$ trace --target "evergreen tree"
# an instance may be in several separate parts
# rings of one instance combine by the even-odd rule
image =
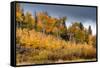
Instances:
[[[84,28],[83,24],[80,22],[80,26],[79,26],[82,31]]]
[[[37,29],[37,16],[35,11],[35,24],[34,27],[36,31]]]
[[[90,25],[89,24],[88,32],[91,36],[92,33],[92,30]]]

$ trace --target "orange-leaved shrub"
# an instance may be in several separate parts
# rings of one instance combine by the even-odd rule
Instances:
[[[31,30],[25,29],[27,28],[21,29],[22,28],[17,28],[16,31],[16,38],[17,40],[15,41],[18,41],[16,45],[17,48],[16,53],[17,54],[16,57],[17,55],[16,61],[17,59],[17,63],[33,63],[37,64],[42,63],[54,63],[60,60],[67,61],[71,60],[75,60],[84,59],[84,61],[87,59],[92,59],[96,58],[96,48],[91,45],[84,43],[85,44],[81,43],[76,43],[78,44],[74,43],[76,42],[66,41],[60,38],[58,38],[52,35],[47,35],[43,33],[39,32],[37,32],[33,29]]]

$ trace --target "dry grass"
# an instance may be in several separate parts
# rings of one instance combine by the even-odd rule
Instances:
[[[66,61],[70,61],[82,59],[86,60],[88,59],[92,59],[96,58],[96,48],[95,48],[91,45],[89,45],[85,43],[83,44],[79,43],[77,44],[73,42],[63,40],[56,37],[52,35],[45,35],[44,33],[38,32],[37,32],[34,30],[23,29],[23,30],[19,28],[18,28],[16,32],[17,44],[18,44],[17,47],[19,44],[19,48],[16,49],[18,49],[16,53],[17,53],[17,57],[16,59],[18,64],[21,63],[32,63],[37,64],[41,63],[39,64],[46,63],[53,63],[60,60]]]

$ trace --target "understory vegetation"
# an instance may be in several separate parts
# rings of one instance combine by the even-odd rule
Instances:
[[[17,41],[18,39],[16,47],[17,59],[17,63],[24,63],[22,62],[28,63],[32,63],[36,64],[35,63],[39,64],[40,63],[50,63],[54,62],[53,63],[60,60],[66,61],[69,60],[86,59],[92,59],[96,58],[96,49],[91,45],[79,43],[77,44],[73,42],[73,43],[69,41],[67,43],[65,40],[59,39],[54,36],[50,35],[46,35],[40,32],[36,32],[35,30],[30,30],[30,31],[26,29],[17,29]]]

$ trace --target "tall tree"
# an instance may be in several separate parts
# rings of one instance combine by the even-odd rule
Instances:
[[[16,6],[16,26],[19,27],[20,27],[23,21],[23,15],[22,17],[23,12],[21,8],[19,3],[17,3]]]
[[[32,29],[34,26],[35,21],[31,13],[29,12],[27,12],[25,16],[25,19],[23,24],[23,28],[28,28]]]
[[[82,31],[84,28],[83,24],[80,22],[80,26],[79,26]]]
[[[92,30],[90,25],[89,24],[88,32],[91,36],[92,33]]]
[[[36,31],[37,29],[37,16],[35,11],[35,22],[34,27]]]

